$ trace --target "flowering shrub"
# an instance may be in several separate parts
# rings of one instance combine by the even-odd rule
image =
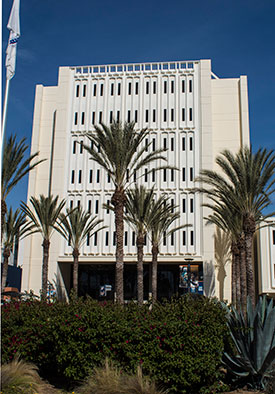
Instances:
[[[176,393],[208,393],[209,387],[216,383],[227,330],[225,322],[224,312],[219,305],[203,297],[193,298],[185,297],[165,304],[157,304],[151,311],[147,306],[139,307],[135,304],[130,304],[124,307],[110,303],[99,303],[91,299],[74,301],[69,304],[56,302],[51,304],[35,301],[10,303],[4,306],[2,312],[2,357],[4,362],[10,361],[18,352],[24,360],[33,362],[39,367],[41,375],[50,381],[54,374],[66,379],[67,383],[72,385],[88,376],[94,367],[103,364],[106,356],[127,372],[134,373],[140,364],[145,375],[149,375],[158,383]]]

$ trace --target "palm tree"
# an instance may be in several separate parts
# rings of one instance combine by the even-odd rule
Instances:
[[[168,202],[169,199],[167,195],[161,195],[158,199],[151,204],[150,208],[150,213],[151,217],[148,218],[148,228],[152,246],[152,301],[154,304],[157,300],[157,269],[159,249],[161,243],[164,237],[168,237],[176,231],[186,226],[187,225],[181,225],[170,230],[169,229],[172,224],[180,217],[180,213],[177,211],[175,211],[175,206]]]
[[[3,154],[2,168],[1,189],[1,230],[3,235],[3,230],[4,218],[7,211],[6,201],[6,197],[17,183],[30,171],[40,163],[45,160],[40,160],[34,163],[33,160],[38,156],[39,152],[34,153],[24,160],[24,155],[29,146],[25,144],[25,137],[18,142],[16,142],[16,136],[10,136],[9,139],[4,141]],[[2,241],[2,234],[1,239]]]
[[[3,261],[2,284],[2,289],[4,289],[6,285],[8,269],[8,261],[12,250],[13,250],[16,239],[19,239],[23,235],[26,230],[26,226],[23,226],[26,222],[25,216],[18,208],[14,213],[11,207],[7,214],[6,220],[3,224]]]
[[[73,250],[72,254],[74,259],[73,272],[73,288],[77,296],[78,293],[78,262],[80,253],[80,249],[86,240],[99,231],[106,227],[97,228],[99,224],[104,221],[95,217],[90,216],[88,212],[83,211],[82,207],[78,207],[72,210],[67,210],[67,214],[61,213],[60,216],[60,226],[62,230],[63,235]]]
[[[54,197],[51,195],[47,197],[40,195],[38,199],[34,197],[30,197],[30,202],[34,211],[34,213],[23,201],[21,204],[21,209],[30,220],[33,226],[29,229],[28,234],[39,233],[42,235],[43,239],[42,248],[43,246],[42,278],[42,299],[45,299],[47,295],[48,269],[49,254],[50,240],[54,230],[55,230],[62,234],[62,230],[60,228],[57,224],[57,221],[65,204],[64,198],[59,204],[58,200],[58,196]]]
[[[167,160],[161,154],[165,149],[160,149],[146,154],[147,146],[140,147],[142,143],[148,134],[145,128],[137,132],[134,130],[135,122],[126,123],[114,122],[108,128],[104,123],[99,126],[94,126],[94,132],[87,133],[87,137],[94,143],[92,146],[84,145],[84,147],[89,153],[92,159],[98,163],[106,172],[113,183],[115,189],[110,202],[114,205],[116,237],[116,294],[119,304],[124,302],[123,276],[124,264],[123,243],[124,231],[123,212],[126,201],[126,196],[125,191],[127,186],[135,176],[138,170],[142,169],[146,165],[158,159]]]
[[[252,260],[252,243],[254,234],[257,226],[267,218],[275,214],[274,213],[266,214],[262,212],[271,204],[271,197],[275,190],[274,185],[275,181],[274,177],[275,171],[275,154],[273,150],[260,149],[254,154],[249,146],[240,149],[236,156],[227,150],[223,151],[221,155],[217,157],[216,162],[222,171],[224,175],[219,175],[216,171],[205,170],[201,171],[201,176],[197,179],[210,186],[210,189],[200,188],[212,201],[212,207],[219,203],[227,207],[228,210],[236,213],[239,217],[242,224],[242,231],[244,240],[246,273],[247,287],[247,293],[251,298],[254,305],[255,303],[254,270]]]
[[[137,267],[138,301],[139,305],[143,305],[143,254],[144,242],[148,229],[150,218],[152,219],[151,206],[153,202],[154,194],[154,188],[147,190],[144,186],[135,186],[136,189],[128,190],[126,194],[127,197],[125,206],[126,210],[125,217],[126,221],[130,223],[136,233],[137,259]]]

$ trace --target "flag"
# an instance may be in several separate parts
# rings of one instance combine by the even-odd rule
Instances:
[[[9,81],[13,77],[15,73],[16,55],[16,51],[18,39],[20,36],[20,27],[19,14],[20,0],[14,0],[12,8],[7,27],[10,31],[9,39],[7,48],[6,53],[6,77]]]

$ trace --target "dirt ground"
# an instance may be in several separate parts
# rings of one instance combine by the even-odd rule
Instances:
[[[234,391],[223,393],[224,394],[254,394],[252,393],[257,394],[264,394],[263,392],[257,391],[251,391],[239,389]]]

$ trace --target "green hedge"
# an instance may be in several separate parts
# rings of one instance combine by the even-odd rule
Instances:
[[[184,297],[178,300],[157,305],[151,310],[146,306],[140,308],[135,303],[124,307],[110,303],[99,303],[90,299],[73,301],[68,304],[56,302],[51,304],[35,301],[10,303],[2,306],[2,362],[9,362],[18,352],[24,360],[33,362],[39,367],[41,375],[51,382],[54,375],[66,379],[67,387],[84,379],[94,367],[102,364],[107,356],[127,372],[135,372],[137,365],[142,365],[144,374],[152,376],[158,383],[176,393],[202,393],[211,392],[210,387],[217,382],[219,375],[218,371],[227,331],[224,312],[218,304],[203,297]]]

